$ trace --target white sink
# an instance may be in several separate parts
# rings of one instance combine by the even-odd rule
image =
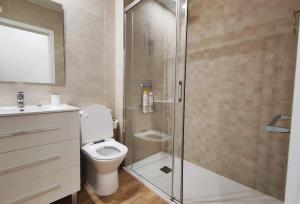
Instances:
[[[19,108],[15,106],[5,107],[0,107],[0,117],[3,116],[17,115],[26,114],[46,113],[53,112],[57,112],[74,111],[78,111],[79,109],[79,108],[67,105],[68,104],[63,104],[61,105],[54,106],[52,105],[35,105],[25,106],[22,110]]]

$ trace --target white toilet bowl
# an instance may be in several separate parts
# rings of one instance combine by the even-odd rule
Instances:
[[[90,185],[94,187],[94,189],[98,195],[105,196],[109,195],[113,193],[117,190],[119,185],[118,182],[118,174],[117,170],[119,166],[125,157],[128,151],[127,147],[117,142],[113,139],[109,139],[103,142],[90,145],[83,146],[82,149],[87,160],[87,164],[86,168],[87,176],[86,174],[87,181]]]
[[[119,185],[118,180],[118,168],[127,154],[128,148],[122,144],[116,141],[112,138],[113,132],[112,126],[113,124],[111,115],[109,111],[106,107],[99,105],[93,105],[84,110],[81,115],[82,141],[83,141],[82,150],[85,159],[87,160],[85,168],[86,176],[87,183],[91,185],[99,196],[106,196],[112,194],[117,190]]]

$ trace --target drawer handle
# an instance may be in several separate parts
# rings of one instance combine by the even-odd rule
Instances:
[[[17,136],[27,134],[34,134],[38,133],[43,132],[53,131],[58,129],[61,127],[46,127],[48,128],[43,128],[35,129],[20,131],[12,132],[4,133],[0,133],[0,138],[3,138],[13,136]]]
[[[59,159],[61,157],[59,156],[55,156],[53,157],[52,157],[45,159],[32,162],[24,164],[18,166],[12,167],[6,169],[0,170],[0,175],[6,174],[21,170],[27,168],[28,168],[39,165],[55,160]]]
[[[22,203],[26,201],[34,198],[49,192],[57,189],[61,187],[61,185],[59,184],[52,186],[48,188],[42,189],[41,190],[28,195],[21,198],[15,200],[8,203],[6,204],[17,204]]]

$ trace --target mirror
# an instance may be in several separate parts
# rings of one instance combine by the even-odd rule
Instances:
[[[49,84],[63,85],[65,76],[64,61],[64,15],[62,5],[49,0],[0,0],[0,81],[5,82],[23,82]]]

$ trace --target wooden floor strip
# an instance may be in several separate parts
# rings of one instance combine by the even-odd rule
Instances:
[[[129,174],[123,170],[119,170],[119,184],[120,186],[116,193],[105,197],[98,197],[90,185],[85,185],[82,190],[78,194],[78,204],[168,204],[158,196],[152,191],[136,179]],[[51,204],[71,204],[71,197],[67,197],[62,199]]]

